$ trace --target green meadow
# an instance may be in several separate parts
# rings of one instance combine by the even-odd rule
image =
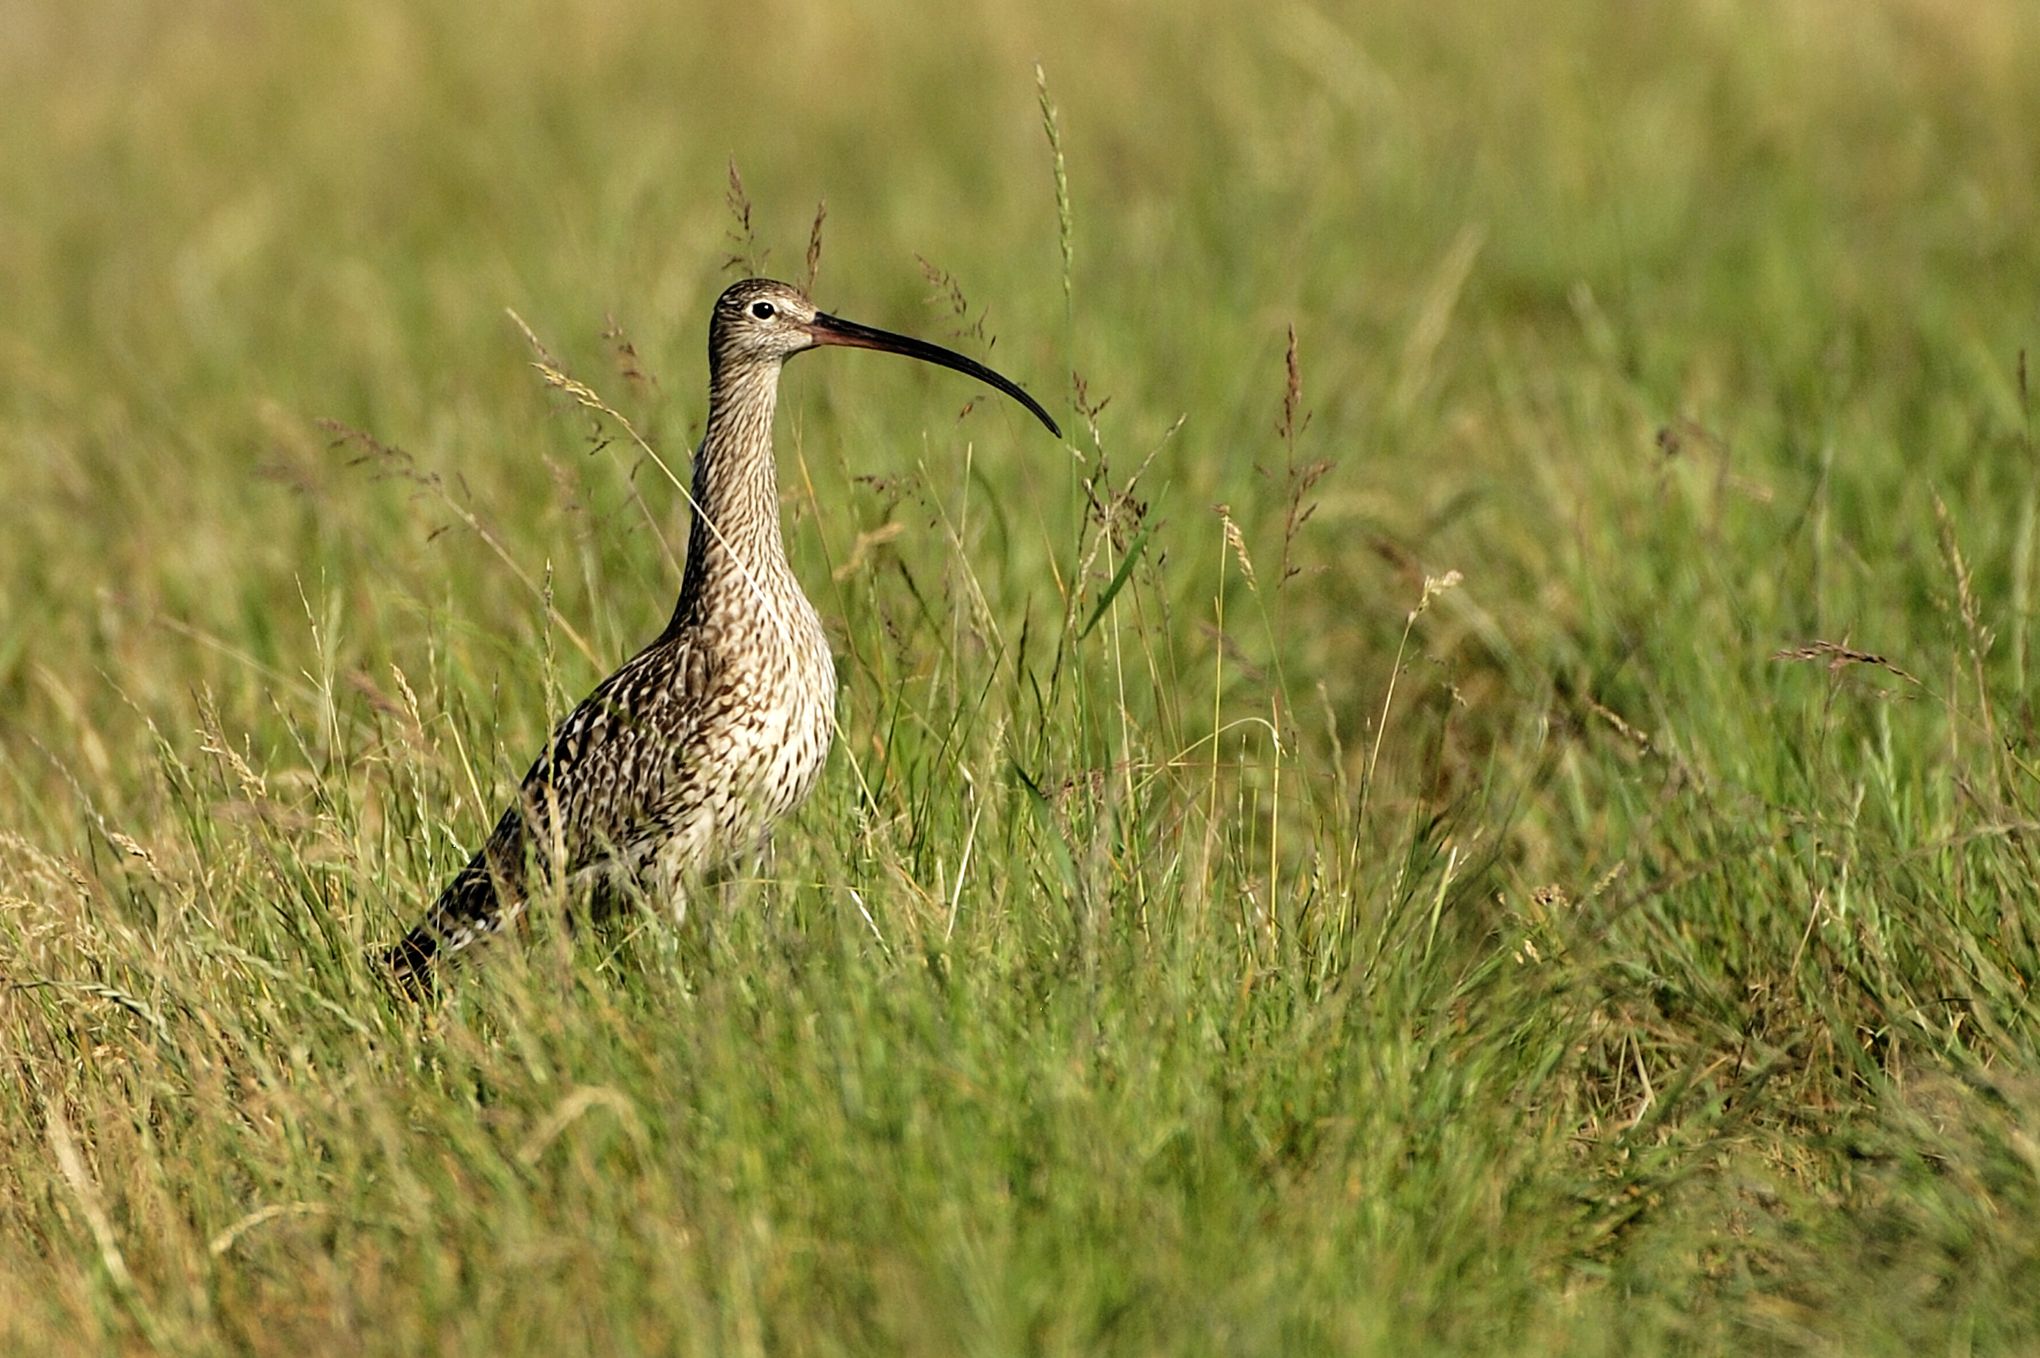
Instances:
[[[2040,9],[2023,0],[1078,4],[897,6],[5,0],[0,34],[0,1352],[21,1353],[889,1354],[2034,1353],[2040,1338],[2040,732],[2035,725],[2040,517]],[[839,735],[822,783],[760,864],[703,893],[693,914],[572,929],[556,911],[420,1009],[392,995],[365,958],[407,926],[486,832],[555,718],[664,625],[679,578],[713,297],[750,272],[806,283],[825,310],[961,348],[1033,390],[1068,437],[953,373],[841,350],[796,359],[783,387],[777,449],[790,552],[839,658]]]

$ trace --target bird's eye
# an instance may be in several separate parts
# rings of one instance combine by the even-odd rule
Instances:
[[[753,304],[750,309],[753,316],[761,320],[770,320],[775,314],[775,308],[770,302],[760,301]]]

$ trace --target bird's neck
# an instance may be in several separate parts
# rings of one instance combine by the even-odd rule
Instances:
[[[734,608],[755,611],[762,599],[779,598],[793,581],[783,546],[772,435],[780,365],[751,363],[712,371],[708,425],[695,461],[692,492],[693,514],[681,593],[669,632]]]

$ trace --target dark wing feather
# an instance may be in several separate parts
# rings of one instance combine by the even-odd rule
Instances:
[[[424,917],[383,956],[386,966],[413,992],[429,988],[429,974],[441,960],[503,931],[521,915],[533,880],[563,882],[633,849],[659,813],[657,804],[672,779],[671,752],[684,744],[708,681],[705,655],[681,638],[667,638],[644,650],[603,682],[560,723],[522,781],[516,801],[502,815],[486,843],[452,879]]]

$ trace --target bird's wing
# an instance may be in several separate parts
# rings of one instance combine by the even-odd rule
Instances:
[[[565,883],[594,876],[613,864],[636,870],[632,854],[649,842],[704,710],[713,667],[703,649],[676,637],[655,642],[610,676],[559,723],[485,844],[448,884],[421,921],[386,954],[386,963],[407,987],[427,989],[433,961],[504,931],[521,916],[532,887],[538,880]]]
[[[561,721],[521,783],[518,798],[500,821],[487,852],[495,871],[521,874],[532,858],[561,881],[631,849],[642,837],[672,779],[676,753],[685,749],[698,722],[710,667],[701,649],[677,638],[648,647],[608,678]]]

